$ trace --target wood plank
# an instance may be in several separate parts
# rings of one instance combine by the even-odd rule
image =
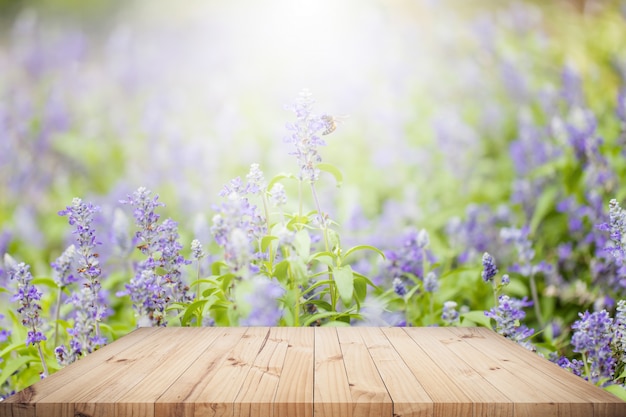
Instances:
[[[121,397],[116,400],[116,416],[138,416],[149,417],[154,415],[155,402],[163,393],[167,391],[178,377],[190,367],[197,358],[206,352],[222,332],[217,328],[206,327],[204,328],[185,328],[178,336],[181,340],[176,344],[180,348],[151,370],[144,380],[151,382],[137,384],[125,392]]]
[[[532,383],[550,396],[557,405],[559,416],[580,415],[593,415],[597,417],[603,417],[622,416],[626,415],[626,403],[609,393],[591,384],[561,368],[547,360],[486,328],[462,329],[450,328],[452,332],[461,337],[464,341],[498,360],[501,366],[512,372],[519,378]],[[516,404],[516,410],[529,414],[525,409],[528,405],[522,404]]]
[[[343,357],[339,343],[336,328],[328,327],[317,327],[315,331],[315,342],[314,346],[315,358],[314,393],[314,417],[320,417],[352,417],[351,397]]]
[[[360,327],[360,334],[389,393],[393,404],[393,417],[433,417],[433,401],[396,351],[380,328],[366,327]]]
[[[344,417],[379,416],[399,417],[486,416],[611,417],[626,416],[626,402],[570,373],[488,329],[482,328],[152,328],[140,329],[86,357],[0,404],[0,417],[132,416],[161,417],[219,416],[316,417],[331,415]]]
[[[277,328],[277,334],[282,338],[288,338],[289,342],[283,367],[274,402],[274,413],[276,417],[313,417],[313,382],[314,360],[314,328],[308,328]]]
[[[433,401],[433,416],[438,417],[465,417],[473,415],[473,403],[469,396],[458,387],[456,381],[456,375],[448,375],[432,360],[428,354],[412,340],[402,328],[383,328],[383,332],[408,367],[418,380]]]
[[[277,328],[271,328],[268,335],[250,369],[235,400],[234,417],[274,417],[274,401],[281,376],[289,343],[287,333]]]
[[[61,389],[43,398],[37,403],[36,416],[46,417],[51,415],[51,410],[56,409],[59,404],[68,403],[74,406],[74,414],[88,415],[92,417],[103,417],[115,415],[115,401],[127,390],[142,381],[150,371],[159,363],[165,360],[173,352],[180,351],[183,347],[180,336],[185,329],[179,328],[152,328],[148,336],[139,343],[113,356],[90,371],[67,384]]]
[[[115,355],[134,345],[149,334],[149,329],[140,328],[133,331],[112,343],[103,347],[81,359],[71,366],[64,367],[49,377],[39,381],[33,385],[0,402],[0,415],[5,415],[17,417],[34,417],[36,403],[42,398],[66,386],[69,382],[74,380],[79,376],[89,371],[103,362],[105,362]]]
[[[352,413],[354,417],[381,416],[392,417],[393,409],[391,399],[384,383],[378,371],[362,338],[358,327],[339,328],[337,332],[351,395]]]
[[[155,406],[155,417],[167,417],[171,416],[182,417],[192,417],[195,412],[195,403],[205,388],[214,377],[217,369],[225,364],[235,362],[234,352],[237,345],[242,339],[247,330],[246,328],[219,328],[219,335],[213,344],[184,371],[156,401]]]
[[[269,327],[254,327],[248,329],[234,349],[225,363],[218,364],[213,377],[199,395],[195,404],[194,413],[195,417],[234,416],[234,402],[241,389],[249,371],[252,367],[257,356],[262,350],[269,337],[270,331]]]
[[[532,415],[551,416],[558,415],[558,406],[554,401],[555,397],[533,381],[529,381],[510,371],[492,356],[464,342],[466,334],[458,335],[449,328],[438,328],[429,330],[430,336],[437,338],[446,348],[451,356],[455,355],[471,367],[494,386],[499,388],[503,392],[513,401],[515,408],[515,415]],[[592,410],[590,406],[584,416],[592,415]]]
[[[503,417],[513,417],[513,404],[509,398],[460,358],[447,349],[447,345],[431,335],[438,329],[421,327],[412,327],[403,329],[415,342],[433,361],[445,374],[454,379],[457,387],[465,393],[473,404],[473,416],[478,417],[484,417],[496,415]]]

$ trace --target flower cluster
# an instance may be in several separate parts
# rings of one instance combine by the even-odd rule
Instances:
[[[626,213],[619,204],[616,199],[611,199],[609,203],[609,222],[598,225],[598,228],[603,231],[608,231],[613,245],[606,248],[613,256],[618,264],[621,265],[626,257]]]
[[[189,292],[189,287],[183,282],[182,267],[190,263],[181,254],[182,246],[179,241],[178,224],[169,218],[159,223],[160,216],[155,210],[164,204],[158,202],[158,196],[151,197],[151,191],[142,186],[120,203],[131,205],[138,230],[134,236],[139,243],[137,247],[147,258],[135,265],[135,275],[125,289],[117,295],[129,295],[138,318],[138,326],[167,325],[166,310],[171,303],[186,303],[192,300],[192,296]]]
[[[460,320],[460,315],[457,309],[457,303],[453,301],[446,301],[443,305],[443,309],[441,317],[442,321],[447,325],[451,326],[454,325],[458,325]]]
[[[231,271],[241,276],[259,272],[253,261],[263,255],[255,249],[261,239],[267,232],[267,221],[266,216],[262,215],[257,207],[250,202],[247,194],[264,192],[265,182],[263,175],[256,164],[253,164],[247,177],[248,181],[244,184],[240,178],[233,179],[219,195],[227,199],[221,205],[215,208],[217,212],[212,219],[213,224],[211,228],[211,232],[217,244],[224,249],[225,260]]]
[[[17,282],[17,291],[11,299],[13,302],[17,301],[19,305],[17,311],[20,315],[22,323],[27,329],[26,346],[32,345],[36,345],[42,366],[42,370],[41,377],[48,377],[48,369],[40,343],[46,341],[47,339],[42,330],[43,322],[40,315],[42,309],[39,303],[41,299],[42,293],[32,284],[33,278],[30,272],[30,266],[22,262],[20,263],[15,262],[9,255],[5,255],[5,262],[9,267],[9,278]],[[8,333],[3,330],[0,336],[4,338],[8,337]]]
[[[101,273],[101,269],[99,264],[98,255],[95,251],[96,245],[101,244],[96,241],[95,230],[93,226],[94,214],[100,210],[100,208],[90,203],[85,203],[79,198],[74,198],[71,206],[67,206],[65,210],[59,211],[59,215],[64,216],[68,216],[68,221],[71,226],[75,226],[74,234],[76,235],[78,259],[77,260],[78,272],[86,281],[87,286],[93,287],[94,292],[98,292],[100,284],[98,279]]]
[[[425,290],[429,291],[437,288],[437,279],[436,275],[428,277],[428,282],[426,282],[427,271],[427,265],[435,262],[435,257],[427,248],[430,242],[428,233],[423,229],[418,232],[414,231],[408,232],[404,239],[400,248],[393,250],[388,250],[385,254],[386,260],[383,266],[383,275],[380,281],[387,280],[391,281],[395,292],[399,295],[404,295],[407,291],[407,285],[417,279],[418,280],[424,281]]]
[[[571,326],[574,332],[571,340],[574,352],[581,353],[583,358],[582,360],[585,373],[585,377],[595,384],[604,385],[613,379],[616,363],[612,350],[614,338],[613,320],[605,309],[601,311],[591,313],[587,311],[579,314],[580,319]]]
[[[20,303],[17,312],[20,314],[22,323],[28,330],[26,341],[26,345],[34,345],[46,340],[46,337],[41,330],[43,322],[40,316],[41,308],[40,302],[42,294],[32,283],[33,278],[30,272],[30,266],[22,262],[11,266],[9,273],[10,279],[15,280],[17,284],[17,291],[11,300]]]
[[[496,275],[498,271],[496,266],[495,261],[489,253],[485,252],[482,259],[483,271],[481,275],[484,282],[489,282],[493,280]]]
[[[525,325],[521,324],[521,320],[525,319],[526,315],[522,308],[532,306],[532,302],[525,297],[521,299],[512,298],[507,295],[501,295],[498,299],[498,305],[488,311],[485,311],[485,316],[495,320],[495,331],[504,336],[514,341],[530,350],[535,350],[531,343],[526,340],[534,334],[534,330],[529,328]]]
[[[72,243],[66,249],[55,261],[50,264],[53,270],[53,278],[57,285],[62,288],[79,281],[80,278],[77,273],[78,269],[79,269],[76,264],[77,255],[76,248]]]
[[[100,281],[101,269],[96,246],[100,244],[96,239],[94,223],[94,216],[101,208],[90,203],[85,203],[79,198],[73,198],[71,206],[67,206],[65,210],[60,211],[59,215],[68,217],[69,224],[75,227],[73,232],[76,236],[77,245],[73,250],[71,245],[53,265],[56,275],[56,280],[61,287],[77,280],[71,269],[76,268],[77,275],[83,279],[82,286],[78,292],[74,292],[69,300],[74,307],[74,320],[73,327],[67,330],[71,337],[69,348],[63,344],[55,349],[58,362],[65,365],[71,363],[81,356],[90,353],[106,343],[106,338],[100,333],[100,322],[107,316],[106,296],[102,294]]]
[[[318,180],[320,170],[315,166],[323,160],[317,150],[318,146],[325,146],[325,141],[320,137],[319,133],[329,125],[323,118],[312,113],[313,104],[315,103],[311,93],[306,89],[301,91],[296,103],[290,108],[296,115],[297,122],[286,126],[293,133],[285,139],[285,142],[293,144],[295,149],[292,153],[296,158],[300,167],[299,179],[303,181],[308,181],[312,183]]]

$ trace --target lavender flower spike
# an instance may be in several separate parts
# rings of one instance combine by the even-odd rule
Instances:
[[[612,349],[613,339],[613,319],[609,316],[608,311],[604,310],[599,312],[590,313],[587,311],[584,313],[579,313],[580,320],[576,321],[572,326],[574,333],[571,340],[574,352],[582,353],[586,379],[595,384],[603,386],[608,384],[613,378],[616,362]]]
[[[521,309],[532,305],[532,302],[528,301],[525,296],[522,300],[508,297],[507,295],[501,295],[498,299],[498,305],[489,311],[485,311],[485,316],[494,319],[496,323],[495,328],[496,332],[514,341],[530,350],[535,350],[531,343],[525,340],[533,334],[534,330],[520,324],[520,321],[525,318],[526,313]]]
[[[79,198],[72,199],[72,205],[67,207],[66,210],[59,211],[59,215],[68,217],[69,224],[75,227],[74,234],[77,235],[78,271],[86,280],[88,285],[100,288],[98,278],[101,274],[101,270],[99,265],[98,256],[95,252],[96,245],[101,244],[95,240],[95,230],[92,225],[95,213],[101,209],[89,203],[85,203]]]
[[[48,376],[48,370],[41,348],[40,343],[47,340],[41,329],[43,323],[40,315],[41,307],[38,302],[42,295],[32,283],[33,278],[30,272],[30,266],[23,263],[12,265],[9,271],[9,277],[17,282],[18,290],[11,300],[20,302],[17,311],[21,317],[22,323],[28,330],[27,332],[26,345],[37,345],[43,368],[43,376]]]
[[[609,203],[609,224],[605,223],[598,225],[599,230],[609,231],[610,235],[610,238],[614,245],[613,247],[608,247],[607,250],[610,251],[616,260],[621,263],[626,257],[626,212],[620,206],[616,199],[611,199]]]
[[[75,227],[74,233],[76,237],[77,244],[75,258],[78,275],[84,279],[83,287],[81,291],[73,295],[70,301],[75,307],[73,328],[67,330],[71,337],[69,349],[64,345],[57,347],[55,351],[59,364],[69,364],[80,356],[91,352],[107,342],[100,334],[99,324],[107,313],[105,299],[101,294],[99,254],[95,251],[96,246],[100,244],[96,239],[93,223],[95,214],[101,209],[97,206],[84,202],[79,198],[73,198],[71,206],[67,206],[65,210],[60,211],[59,215],[68,217],[69,224]]]
[[[493,257],[489,253],[485,252],[483,255],[482,259],[483,271],[481,275],[484,282],[491,282],[496,275],[498,271],[496,267],[495,261]]]
[[[295,155],[300,167],[300,172],[299,176],[300,180],[314,182],[318,179],[320,171],[315,167],[323,160],[317,151],[318,146],[322,146],[326,145],[319,135],[322,130],[326,128],[327,124],[321,117],[312,113],[313,105],[315,102],[310,92],[306,89],[301,91],[295,103],[290,109],[296,114],[297,120],[296,124],[290,124],[286,127],[293,133],[284,141],[293,144],[295,149],[291,154]]]
[[[446,325],[455,325],[459,323],[459,313],[456,309],[457,307],[457,303],[453,301],[446,301],[443,305],[443,309],[442,313],[441,318]]]

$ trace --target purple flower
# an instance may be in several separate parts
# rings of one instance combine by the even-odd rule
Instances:
[[[534,334],[534,330],[528,328],[519,322],[525,318],[526,314],[522,309],[531,306],[532,302],[528,301],[526,297],[520,300],[502,294],[498,299],[498,305],[489,311],[485,311],[485,316],[495,320],[495,328],[496,332],[514,341],[530,350],[535,350],[531,343],[525,340]]]
[[[425,277],[423,282],[424,286],[424,290],[427,292],[433,293],[437,291],[439,289],[439,285],[438,278],[436,274],[437,273],[431,271],[431,272],[427,273]]]
[[[267,185],[265,180],[264,175],[259,166],[259,164],[255,163],[251,165],[249,173],[246,177],[248,184],[247,182],[248,193],[253,194],[258,194],[262,192],[266,189]]]
[[[434,263],[436,260],[430,251],[424,247],[428,244],[428,235],[424,232],[409,231],[405,236],[399,248],[387,251],[383,271],[384,276],[392,280],[396,278],[401,278],[409,276],[414,276],[422,281],[425,276],[425,269],[427,262]]]
[[[613,336],[613,320],[605,309],[599,312],[590,313],[587,311],[584,313],[579,313],[580,320],[576,321],[572,326],[574,333],[571,340],[574,352],[583,354],[583,362],[590,365],[589,371],[586,375],[587,379],[596,384],[605,385],[612,380],[616,363],[612,350]]]
[[[138,247],[145,255],[151,250],[150,246],[154,244],[158,238],[157,226],[160,216],[154,211],[165,204],[158,202],[158,195],[151,197],[151,191],[141,186],[132,196],[128,196],[126,200],[120,200],[120,203],[132,206],[134,210],[133,213],[138,229],[136,233],[136,238],[141,242]]]
[[[8,340],[8,339],[11,335],[11,332],[5,329],[0,329],[0,343],[2,343]],[[4,315],[0,314],[0,320],[4,319]],[[2,362],[2,358],[0,358],[0,363]]]
[[[175,302],[185,303],[191,301],[193,297],[189,292],[188,286],[184,284],[182,277],[182,267],[190,263],[180,253],[183,247],[179,241],[178,224],[171,219],[165,219],[161,224],[157,223],[160,217],[155,211],[157,207],[165,205],[158,202],[158,196],[151,197],[151,191],[141,186],[134,194],[121,202],[133,206],[134,210],[134,215],[138,229],[135,237],[141,242],[138,248],[148,258],[136,265],[135,276],[118,295],[129,295],[139,320],[138,325],[143,326],[154,325],[159,326],[166,325],[166,309],[170,303]]]
[[[66,210],[59,211],[59,215],[64,216],[68,216],[68,221],[71,226],[75,226],[74,234],[77,236],[78,270],[79,274],[85,278],[88,285],[99,286],[98,278],[101,273],[98,259],[98,255],[95,251],[95,246],[101,243],[96,241],[95,232],[93,225],[94,214],[100,210],[100,208],[89,203],[85,203],[79,198],[74,198],[71,206],[67,206]]]
[[[611,199],[609,203],[609,223],[603,223],[597,226],[600,230],[609,232],[611,241],[612,241],[614,246],[607,247],[606,250],[610,252],[616,260],[618,264],[622,263],[626,255],[624,241],[626,238],[626,213],[620,206],[616,199]]]
[[[270,191],[269,199],[271,204],[276,207],[281,207],[287,203],[287,195],[283,185],[280,183],[275,183]]]
[[[571,361],[567,358],[562,356],[556,360],[556,364],[563,368],[568,370],[574,374],[581,377],[584,369],[584,365],[582,361],[576,359],[572,359]]]
[[[64,345],[59,346],[55,352],[64,352],[64,355],[57,355],[60,364],[67,365],[81,356],[90,353],[106,343],[106,339],[101,336],[99,324],[108,313],[106,303],[106,296],[101,292],[99,255],[95,251],[96,245],[101,244],[96,240],[95,229],[93,225],[95,213],[99,211],[99,207],[84,202],[79,198],[74,198],[71,205],[58,213],[62,216],[68,216],[69,225],[75,226],[74,234],[76,235],[77,246],[72,260],[68,259],[72,253],[64,253],[55,264],[55,270],[64,272],[68,262],[75,262],[78,275],[84,279],[81,290],[73,293],[69,301],[74,305],[74,320],[73,327],[67,330],[71,337],[69,349]],[[69,277],[65,277],[66,282]]]
[[[79,280],[80,278],[77,272],[78,268],[76,265],[76,259],[77,255],[75,245],[70,245],[56,261],[51,263],[51,267],[53,268],[53,278],[59,287],[64,287]]]
[[[11,299],[11,301],[17,301],[19,305],[17,311],[20,315],[22,323],[28,330],[27,334],[26,345],[34,345],[46,340],[45,335],[40,331],[43,324],[40,314],[42,308],[38,302],[42,295],[32,283],[33,278],[30,272],[30,266],[23,263],[11,265],[9,272],[10,279],[17,281],[17,291]]]
[[[254,260],[264,256],[255,250],[255,246],[267,232],[267,225],[265,217],[261,214],[256,206],[251,204],[246,194],[249,187],[242,187],[239,193],[233,189],[226,197],[226,201],[216,208],[217,213],[212,220],[211,232],[217,244],[223,248],[226,262],[233,272],[245,275],[249,272],[255,272],[258,268],[253,264]]]
[[[401,278],[397,277],[395,278],[394,278],[392,283],[393,287],[395,293],[400,296],[404,296],[407,292],[406,286],[405,285]]]
[[[495,261],[489,253],[485,252],[483,255],[482,262],[483,266],[483,270],[481,275],[484,282],[488,282],[493,280],[496,275],[498,271],[496,267]]]
[[[289,108],[296,114],[297,122],[293,124],[289,124],[287,127],[292,133],[284,141],[293,144],[295,149],[290,153],[296,156],[300,169],[299,180],[314,182],[318,179],[320,170],[315,167],[323,160],[316,149],[320,146],[325,146],[325,143],[319,135],[321,131],[327,127],[327,123],[323,118],[312,113],[313,105],[315,102],[310,92],[306,89],[301,91],[295,103]]]
[[[191,243],[191,250],[192,256],[196,261],[200,261],[202,259],[206,256],[206,253],[205,253],[202,245],[198,239],[194,239]]]
[[[457,307],[457,303],[453,301],[446,301],[443,305],[443,309],[441,317],[442,321],[447,325],[453,325],[458,324],[459,320],[459,313],[456,309]]]

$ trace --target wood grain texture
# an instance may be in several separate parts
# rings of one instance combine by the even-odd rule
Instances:
[[[330,417],[335,416],[352,417],[352,396],[349,387],[349,383],[337,334],[337,329],[332,327],[315,329],[315,345],[314,349],[315,359],[314,390],[314,417]]]
[[[361,336],[359,327],[344,328],[337,332],[345,368],[353,407],[352,413],[354,417],[381,416],[392,416],[392,405],[391,398],[372,358]]]
[[[274,412],[276,417],[313,417],[313,387],[314,365],[314,328],[276,328],[276,333],[279,338],[288,340],[287,350],[283,367],[274,402]]]
[[[315,417],[330,416],[353,417],[411,417],[486,416],[523,417],[527,416],[626,417],[626,403],[488,329],[480,328],[275,328],[146,328],[137,330],[0,403],[0,417],[33,417],[120,416],[175,417],[212,416]]]

